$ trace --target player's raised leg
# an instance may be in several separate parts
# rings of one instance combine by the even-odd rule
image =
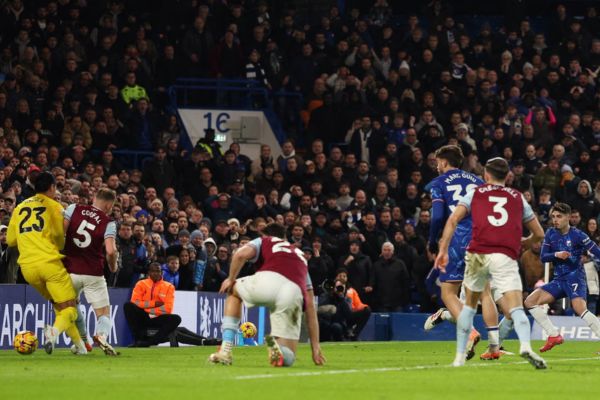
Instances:
[[[554,347],[563,343],[564,339],[560,334],[558,328],[551,322],[543,305],[550,304],[554,302],[556,298],[565,297],[560,285],[557,281],[553,281],[534,291],[525,299],[525,306],[538,324],[540,325],[548,337],[545,344],[540,349],[541,352],[545,352],[550,350]]]
[[[424,324],[424,330],[431,330],[437,325],[445,321],[456,322],[456,318],[462,308],[462,304],[459,299],[458,294],[459,294],[462,281],[455,281],[451,282],[441,282],[441,294],[442,300],[445,306],[439,309],[433,314],[430,315],[426,320]]]
[[[586,322],[591,329],[597,337],[600,337],[600,320],[592,313],[587,309],[587,304],[583,297],[576,297],[571,300],[571,304],[573,309],[577,315]]]

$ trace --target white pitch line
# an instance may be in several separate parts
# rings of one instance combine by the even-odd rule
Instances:
[[[451,365],[437,365],[424,365],[408,367],[390,367],[376,368],[356,369],[334,370],[328,370],[305,372],[297,372],[278,374],[268,374],[246,375],[238,376],[233,379],[237,380],[250,380],[295,377],[304,377],[330,375],[352,374],[359,373],[390,372],[409,371],[431,369],[438,369],[455,368]],[[525,364],[529,363],[526,361],[514,361],[516,362],[500,363],[491,362],[483,363],[468,363],[464,367],[486,367],[512,365]],[[565,362],[600,360],[600,357],[590,357],[586,358],[576,358],[552,360],[550,366],[556,363]]]

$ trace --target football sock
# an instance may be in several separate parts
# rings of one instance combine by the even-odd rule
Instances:
[[[282,352],[284,362],[283,363],[284,366],[292,366],[295,360],[295,355],[292,350],[285,346],[280,346],[281,354]]]
[[[596,336],[600,338],[600,320],[592,313],[588,311],[590,310],[586,310],[581,316],[581,317],[588,325],[592,330]]]
[[[542,307],[536,306],[528,310],[533,317],[534,317],[535,321],[539,324],[548,336],[556,336],[559,334],[559,330],[553,325],[548,316],[545,310]]]
[[[97,322],[96,333],[99,336],[106,338],[108,337],[111,329],[111,322],[109,317],[105,315],[103,315],[98,318]]]
[[[510,333],[513,329],[513,323],[512,319],[504,317],[503,318],[499,324],[499,344],[503,344],[501,343],[508,337]]]
[[[498,347],[499,345],[499,328],[498,326],[495,326],[491,327],[487,327],[489,345],[492,347]]]
[[[76,325],[74,323],[66,329],[65,332],[71,339],[74,345],[75,344],[80,345],[83,341],[81,337],[78,329]]]
[[[465,305],[461,311],[458,318],[457,323],[457,358],[460,355],[464,356],[466,349],[466,347],[472,327],[473,319],[476,313],[476,310],[466,305]]]
[[[77,309],[77,318],[75,322],[76,325],[78,330],[81,337],[87,339],[87,332],[85,322],[85,318],[80,308],[78,306]]]
[[[238,330],[239,326],[240,319],[235,317],[228,316],[224,316],[222,322],[222,339],[221,352],[227,353],[231,353]]]
[[[522,307],[516,307],[510,310],[511,319],[513,320],[515,330],[519,339],[520,343],[520,353],[528,352],[532,352],[530,341],[530,324],[528,319]]]
[[[456,321],[450,312],[451,311],[445,310],[441,313],[441,319],[445,321],[450,321],[448,322],[456,323]]]
[[[55,310],[56,315],[55,316],[55,321],[53,326],[59,331],[59,334],[66,331],[69,327],[74,326],[74,322],[76,321],[77,317],[77,311],[75,307],[67,307],[59,311]],[[81,338],[77,331],[77,337]]]

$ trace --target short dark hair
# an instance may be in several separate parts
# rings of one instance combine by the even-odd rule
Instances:
[[[566,203],[556,202],[552,207],[549,213],[556,212],[563,214],[569,215],[573,212],[572,211],[571,207],[567,204]]]
[[[286,230],[284,226],[278,223],[269,223],[263,230],[263,234],[267,236],[278,237],[276,238],[285,239],[286,237]]]
[[[464,160],[464,156],[462,150],[459,146],[453,145],[445,145],[437,150],[435,153],[435,157],[441,159],[445,160],[453,167],[458,168],[462,166]]]
[[[36,193],[44,193],[48,191],[51,187],[51,186],[56,184],[54,175],[49,172],[41,172],[35,179],[35,185],[34,183]]]
[[[485,165],[485,171],[491,175],[494,179],[502,181],[507,177],[509,171],[509,167],[508,163],[505,159],[500,157],[489,159]]]
[[[162,272],[161,264],[158,262],[153,262],[149,264],[148,269],[149,271],[151,268],[158,267],[158,269]]]

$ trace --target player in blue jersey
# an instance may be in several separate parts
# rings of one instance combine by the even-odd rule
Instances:
[[[580,258],[587,253],[591,253],[596,259],[600,259],[600,248],[582,231],[569,225],[569,217],[571,213],[571,207],[564,203],[555,203],[550,212],[553,227],[546,232],[541,251],[541,262],[553,262],[554,272],[552,281],[531,293],[525,301],[525,305],[538,324],[542,327],[548,336],[546,343],[539,351],[543,352],[548,351],[557,345],[562,344],[564,340],[559,331],[551,322],[542,305],[550,304],[559,299],[569,297],[573,311],[586,322],[597,337],[600,337],[600,322],[596,316],[587,310],[587,285],[585,271]]]
[[[431,181],[425,188],[431,193],[432,201],[432,210],[428,250],[433,254],[437,254],[437,244],[447,219],[454,210],[460,199],[475,188],[484,183],[480,178],[471,173],[459,169],[465,159],[460,146],[446,145],[436,151],[437,168],[440,175]],[[444,271],[438,276],[441,283],[441,297],[445,306],[427,318],[423,329],[429,330],[445,320],[455,322],[462,309],[463,304],[459,298],[465,267],[465,251],[471,239],[471,231],[472,225],[471,218],[464,218],[458,225],[449,247],[449,262]],[[496,348],[499,344],[498,335],[498,317],[496,307],[488,289],[482,297],[482,305],[484,313],[484,318],[488,331],[488,336],[493,354],[499,354]],[[480,334],[473,328],[467,348],[467,360],[474,356],[474,347],[480,339]]]

